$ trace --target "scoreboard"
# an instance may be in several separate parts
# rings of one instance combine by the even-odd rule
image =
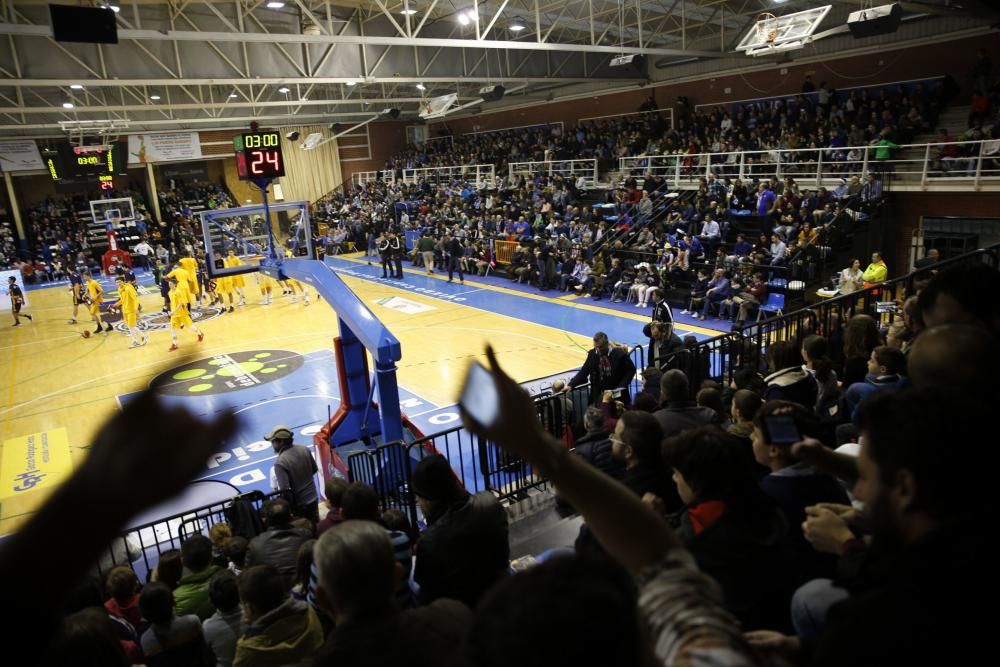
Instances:
[[[47,169],[54,181],[65,183],[81,183],[98,181],[103,189],[113,189],[113,177],[117,175],[127,175],[126,148],[124,142],[116,142],[109,145],[76,146],[69,144],[61,144],[43,149],[41,153]]]
[[[278,178],[285,175],[285,165],[281,148],[281,137],[279,132],[271,130],[236,135],[233,139],[233,146],[237,162],[237,169],[240,179],[245,180]]]

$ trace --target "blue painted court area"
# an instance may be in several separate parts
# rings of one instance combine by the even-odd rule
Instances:
[[[183,406],[198,416],[209,418],[224,410],[233,410],[240,419],[238,434],[206,463],[206,467],[184,495],[133,520],[131,525],[138,525],[252,490],[270,491],[271,463],[275,457],[271,444],[262,437],[277,424],[288,424],[296,434],[295,442],[312,447],[312,437],[326,422],[339,403],[336,367],[332,350],[321,350],[303,355],[286,350],[270,349],[219,355],[202,359],[172,369],[152,381],[162,401],[171,406]],[[400,406],[423,433],[432,433],[448,427],[459,418],[453,408],[438,406],[400,387]],[[138,394],[132,393],[117,397],[122,405]]]
[[[464,286],[456,281],[451,283],[422,274],[404,273],[404,279],[400,280],[382,278],[381,266],[364,264],[328,256],[325,261],[337,274],[371,281],[452,303],[513,317],[530,322],[590,337],[597,331],[604,331],[612,340],[630,345],[647,342],[642,333],[643,323],[611,314],[573,307],[570,302],[562,303],[557,300],[543,301],[489,289],[469,280]],[[678,336],[693,335],[700,340],[708,336],[684,330],[681,324],[677,329]]]

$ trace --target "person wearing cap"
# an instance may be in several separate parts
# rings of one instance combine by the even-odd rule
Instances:
[[[490,491],[471,495],[460,484],[447,459],[440,455],[426,456],[413,471],[412,486],[417,502],[429,525],[417,541],[413,579],[420,587],[418,599],[422,606],[442,598],[458,600],[473,608],[489,589],[509,573],[509,550],[507,515],[497,498]]]
[[[293,444],[294,434],[288,425],[277,425],[264,438],[270,442],[277,455],[271,474],[272,486],[276,491],[289,491],[293,512],[297,515],[309,519],[315,523],[318,519],[318,495],[314,479],[317,469],[314,458],[307,447]]]

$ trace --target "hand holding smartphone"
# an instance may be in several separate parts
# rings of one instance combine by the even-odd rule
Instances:
[[[772,415],[763,418],[762,426],[767,443],[774,445],[791,445],[802,441],[802,436],[793,417],[786,415]]]
[[[488,429],[495,425],[499,417],[499,395],[495,381],[491,373],[479,362],[474,361],[470,364],[460,396],[459,403],[469,417],[481,426]]]

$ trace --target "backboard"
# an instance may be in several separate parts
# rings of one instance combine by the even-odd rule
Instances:
[[[132,198],[116,198],[112,199],[91,200],[89,203],[92,216],[95,223],[102,223],[116,227],[135,220],[135,214]]]
[[[759,15],[757,20],[735,49],[752,56],[760,56],[777,51],[801,48],[808,42],[832,7],[832,5],[825,5],[781,16],[777,16],[767,13]]]
[[[273,239],[275,258],[295,257],[314,258],[312,236],[307,202],[288,202],[269,205],[270,221],[265,223],[265,211],[263,205],[205,211],[201,213],[202,231],[206,252],[206,268],[210,277],[216,278],[253,272],[259,270],[260,260],[271,256]],[[233,267],[234,261],[226,262],[230,249],[241,262]]]

